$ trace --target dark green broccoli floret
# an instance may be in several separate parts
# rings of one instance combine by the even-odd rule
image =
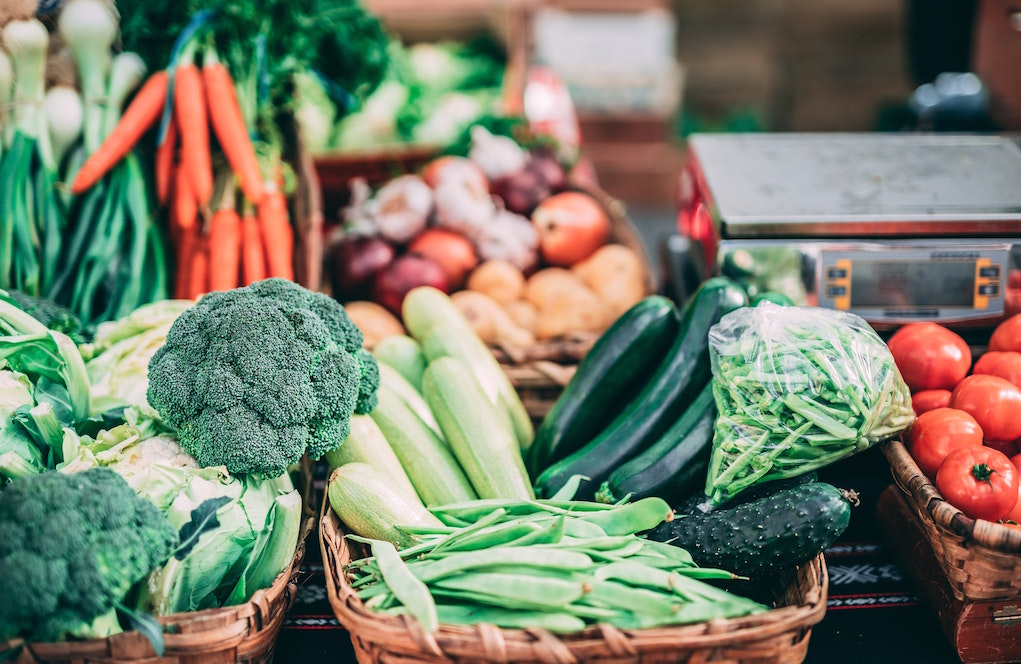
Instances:
[[[375,406],[379,377],[374,357],[360,349],[363,336],[337,301],[283,279],[270,279],[239,289],[210,293],[176,319],[164,344],[150,360],[148,400],[168,424],[176,428],[181,445],[204,466],[225,465],[231,473],[261,473],[275,477],[306,454],[315,459],[340,446],[348,434],[351,414],[368,412]]]
[[[89,637],[120,631],[115,613],[133,586],[169,559],[178,542],[178,534],[153,502],[137,495],[125,479],[109,468],[97,467],[74,474],[52,472],[17,480],[0,492],[0,612],[0,641],[17,636],[34,641],[58,641],[70,636]]]
[[[85,343],[88,339],[86,333],[80,320],[68,309],[46,298],[35,297],[16,290],[0,291],[0,297],[32,316],[48,328],[65,334],[77,344]]]

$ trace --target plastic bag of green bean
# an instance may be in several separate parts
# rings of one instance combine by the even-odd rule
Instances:
[[[812,472],[865,449],[908,428],[914,420],[910,393],[885,343],[860,316],[817,307],[782,307],[767,302],[755,307],[745,307],[727,314],[710,330],[709,339],[714,395],[718,410],[705,493],[717,506],[753,485]]]

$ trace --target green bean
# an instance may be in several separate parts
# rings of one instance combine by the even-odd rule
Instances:
[[[642,539],[643,548],[643,552],[647,554],[661,556],[674,561],[681,565],[694,565],[693,559],[690,553],[683,548],[666,543],[648,539]]]
[[[572,500],[575,496],[583,480],[590,479],[579,474],[577,474],[570,477],[562,487],[551,496],[551,500]]]
[[[676,611],[679,601],[666,594],[653,592],[648,590],[606,580],[593,579],[586,584],[588,591],[581,600],[582,604],[601,606],[608,608],[623,609],[636,614],[671,615]]]
[[[592,558],[580,552],[567,550],[536,550],[531,548],[513,547],[498,547],[492,549],[452,554],[442,559],[411,567],[412,573],[423,582],[430,583],[466,571],[498,566],[514,566],[523,575],[529,575],[531,568],[550,568],[563,571],[584,570],[592,566]]]
[[[635,555],[643,549],[643,544],[641,540],[635,538],[622,546],[614,549],[598,549],[580,548],[576,550],[589,555],[592,559],[607,560],[628,558]]]
[[[581,518],[570,518],[565,520],[564,532],[566,536],[584,539],[605,537],[608,533],[597,524]]]
[[[537,627],[556,633],[567,634],[580,631],[587,626],[583,619],[566,612],[556,612],[517,610],[496,607],[476,606],[461,604],[444,604],[437,605],[439,619],[444,623],[470,625],[471,624],[486,623],[505,628],[524,628]]]
[[[589,514],[578,518],[584,521],[597,525],[608,535],[627,535],[652,529],[664,521],[672,519],[673,512],[668,503],[660,498],[656,497],[647,497],[612,510]]]
[[[566,519],[564,516],[559,516],[543,526],[534,523],[530,524],[536,529],[531,533],[523,535],[517,539],[507,542],[504,546],[513,547],[518,547],[533,546],[541,544],[555,544],[560,542],[564,536]]]
[[[584,595],[585,589],[582,583],[551,578],[543,578],[525,574],[496,573],[486,572],[469,572],[455,576],[440,579],[433,585],[437,588],[464,591],[517,601],[529,601],[538,606],[549,607],[560,607],[576,601]]]
[[[378,541],[372,544],[371,550],[378,564],[384,581],[396,599],[408,609],[409,613],[418,620],[427,632],[436,632],[439,623],[434,600],[427,586],[415,576],[399,555],[395,547],[390,542]]]

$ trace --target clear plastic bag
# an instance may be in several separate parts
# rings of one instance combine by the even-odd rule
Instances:
[[[705,494],[718,505],[755,484],[793,477],[819,469],[861,451],[908,428],[915,419],[910,393],[885,343],[863,319],[854,314],[813,307],[785,307],[766,302],[754,307],[745,307],[725,315],[709,334],[714,396],[718,411]]]

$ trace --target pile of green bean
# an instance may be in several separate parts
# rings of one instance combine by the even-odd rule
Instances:
[[[347,568],[354,588],[367,607],[391,614],[411,614],[428,631],[435,631],[439,625],[488,623],[507,628],[541,627],[556,633],[575,633],[594,623],[607,623],[625,629],[687,624],[760,613],[769,607],[708,584],[702,579],[734,579],[728,571],[697,567],[686,550],[640,537],[636,534],[654,527],[672,515],[669,505],[657,497],[631,503],[610,505],[554,498],[547,500],[481,500],[431,509],[446,526],[407,529],[420,543],[399,551],[389,542],[348,535],[350,539],[369,544],[372,556],[351,562]]]
[[[910,393],[886,345],[864,320],[853,314],[817,308],[796,308],[762,305],[730,313],[709,331],[714,392],[718,413],[705,492],[715,504],[721,504],[756,483],[793,477],[819,469],[865,449],[908,428],[914,419]]]

